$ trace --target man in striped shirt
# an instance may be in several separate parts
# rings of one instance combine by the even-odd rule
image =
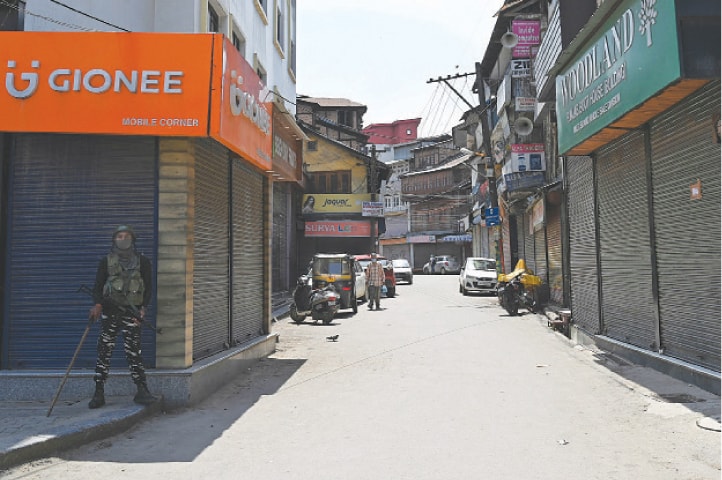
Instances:
[[[380,308],[380,295],[383,284],[384,286],[385,276],[383,266],[378,262],[377,253],[371,253],[371,262],[368,266],[367,276],[369,296],[369,302],[368,306],[369,310],[373,310],[374,302],[378,311]]]

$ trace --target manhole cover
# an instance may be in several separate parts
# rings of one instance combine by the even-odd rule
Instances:
[[[707,400],[698,398],[688,394],[660,394],[655,396],[659,400],[668,403],[697,403],[704,402]]]

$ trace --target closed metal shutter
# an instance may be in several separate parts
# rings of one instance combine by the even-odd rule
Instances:
[[[548,281],[550,289],[550,298],[552,302],[562,306],[563,302],[563,278],[562,257],[561,210],[559,206],[551,206],[547,203],[547,222],[546,229],[547,235],[548,277]]]
[[[534,256],[535,260],[534,265],[535,267],[534,274],[542,278],[545,283],[547,280],[547,271],[546,248],[546,237],[545,230],[542,226],[538,231],[534,232]]]
[[[502,248],[503,268],[501,271],[504,273],[508,273],[512,271],[514,267],[511,263],[512,259],[511,253],[510,230],[510,221],[514,219],[507,214],[506,216],[502,218],[501,226],[502,234]]]
[[[232,185],[233,251],[233,296],[232,337],[235,344],[242,343],[262,334],[264,295],[266,282],[264,280],[264,253],[263,248],[267,240],[264,227],[264,208],[268,198],[264,191],[265,177],[246,166],[240,158],[234,157],[232,161]]]
[[[132,224],[138,237],[137,248],[156,266],[156,206],[157,188],[156,139],[149,137],[121,137],[33,134],[15,134],[15,154],[11,161],[7,264],[5,300],[4,344],[2,366],[9,369],[65,368],[72,357],[87,321],[87,312],[93,300],[77,291],[82,284],[93,287],[98,261],[110,251],[112,233],[119,224]],[[77,358],[75,368],[95,368],[97,328],[95,325]],[[141,337],[145,366],[152,367],[155,363],[155,334],[145,328]],[[116,348],[112,363],[113,367],[127,368],[122,348]],[[155,312],[152,306],[148,311],[148,321],[155,322]]]
[[[645,138],[642,132],[634,131],[599,151],[595,164],[597,168],[599,234],[603,333],[609,337],[647,349],[656,350],[656,314],[657,310],[652,291],[653,275],[652,271],[649,220],[649,209],[645,153]]]
[[[566,197],[568,215],[570,243],[569,248],[571,305],[573,320],[578,327],[590,334],[599,334],[600,327],[598,281],[597,238],[595,222],[593,161],[590,157],[566,157],[564,163],[568,181],[568,189]]]
[[[533,233],[530,231],[531,219],[531,211],[527,211],[523,216],[523,223],[521,227],[524,231],[524,240],[525,256],[523,257],[526,261],[527,267],[536,273],[537,270],[535,256],[535,241]]]
[[[210,140],[203,139],[195,141],[195,189],[193,303],[193,354],[194,360],[205,358],[227,348],[230,334],[229,295],[229,166],[227,149]]]
[[[533,269],[533,267],[529,262],[529,257],[532,255],[528,255],[529,250],[526,248],[526,244],[528,237],[528,232],[524,229],[526,215],[519,213],[515,216],[517,224],[516,225],[517,238],[518,252],[518,259],[525,259],[528,267]]]
[[[287,184],[276,182],[273,186],[273,221],[272,244],[272,288],[273,292],[278,292],[286,290],[291,286],[288,281],[287,275],[288,271],[290,250],[289,237],[289,196]]]
[[[720,145],[711,140],[714,114],[719,115],[720,97],[720,81],[715,81],[656,119],[651,127],[653,196],[659,293],[660,319],[662,346],[667,354],[720,372],[720,228]],[[700,179],[702,198],[691,200],[690,187]]]

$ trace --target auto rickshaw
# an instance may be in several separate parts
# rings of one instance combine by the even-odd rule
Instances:
[[[357,314],[358,308],[358,303],[356,293],[354,263],[353,257],[347,254],[328,254],[318,253],[313,256],[312,263],[312,283],[314,288],[322,288],[328,284],[333,284],[339,296],[340,309],[352,308],[353,312]]]

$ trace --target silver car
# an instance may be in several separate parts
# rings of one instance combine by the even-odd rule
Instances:
[[[459,277],[459,290],[464,296],[471,292],[481,292],[496,293],[497,280],[496,261],[490,258],[476,257],[467,257],[464,267],[460,272]]]
[[[429,261],[423,267],[423,274],[437,274],[458,273],[460,270],[460,265],[457,259],[451,255],[440,255],[434,257],[434,263],[433,272]]]

